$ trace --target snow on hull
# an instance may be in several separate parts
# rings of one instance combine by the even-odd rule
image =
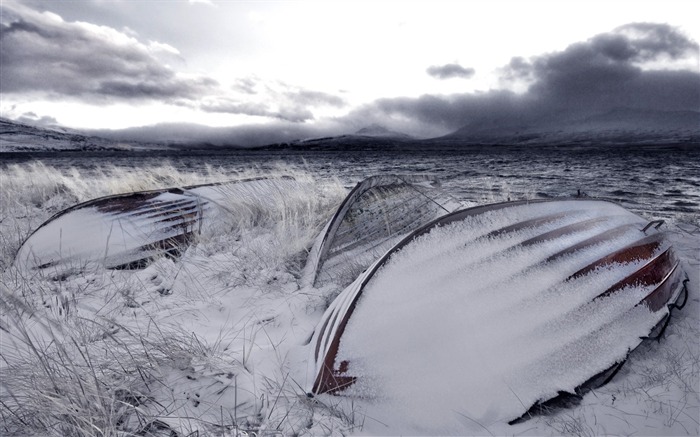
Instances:
[[[665,237],[642,218],[614,204],[595,200],[509,202],[466,209],[444,216],[410,234],[363,273],[336,298],[319,323],[310,344],[309,393],[335,393],[368,401],[368,415],[396,430],[437,430],[448,433],[463,426],[466,420],[483,425],[516,419],[532,407],[565,392],[571,393],[626,358],[627,354],[669,316],[668,304],[677,300],[684,286],[677,258]],[[426,408],[431,402],[450,408]]]
[[[281,190],[298,188],[292,178],[262,178],[141,192],[108,196],[81,203],[58,213],[35,230],[23,243],[15,258],[15,265],[28,270],[43,270],[59,275],[80,269],[86,265],[94,263],[110,268],[142,268],[153,258],[164,255],[175,257],[190,243],[193,237],[212,225],[224,214],[231,214],[230,204],[258,204]]]
[[[445,214],[464,206],[439,188],[436,180],[427,176],[415,175],[384,175],[370,177],[357,184],[345,199],[318,238],[313,246],[306,264],[303,281],[306,286],[321,286],[326,283],[331,282],[342,288],[346,286],[364,269],[404,236],[423,225]]]

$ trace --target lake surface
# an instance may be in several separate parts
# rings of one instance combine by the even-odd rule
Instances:
[[[700,224],[700,146],[686,146],[602,147],[523,147],[499,146],[425,150],[358,150],[346,151],[324,150],[238,150],[139,152],[88,152],[0,153],[0,171],[8,165],[28,163],[39,160],[48,165],[63,169],[74,167],[90,170],[106,166],[115,166],[134,170],[170,163],[180,169],[197,172],[212,166],[232,173],[253,168],[265,171],[283,165],[289,165],[310,171],[322,179],[336,177],[349,186],[370,175],[383,174],[429,173],[436,175],[445,187],[459,199],[483,203],[520,199],[571,196],[581,193],[589,196],[610,199],[648,218],[671,218],[684,222]]]

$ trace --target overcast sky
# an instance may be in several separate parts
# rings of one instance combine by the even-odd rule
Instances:
[[[529,1],[478,0],[451,2],[326,1],[86,0],[2,0],[0,47],[0,115],[11,119],[89,129],[120,129],[168,123],[218,127],[266,140],[352,132],[373,122],[423,138],[445,134],[484,117],[532,117],[550,113],[594,113],[618,107],[670,110],[700,110],[700,77],[698,53],[700,1]]]

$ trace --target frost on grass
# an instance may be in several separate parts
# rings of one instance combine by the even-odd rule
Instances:
[[[0,269],[8,266],[17,250],[29,234],[51,216],[77,203],[112,194],[224,181],[243,178],[248,175],[233,175],[211,167],[200,174],[181,171],[169,164],[138,171],[110,166],[99,167],[90,170],[74,168],[60,169],[37,162],[21,165],[11,165],[3,169],[2,186],[0,194],[0,246],[3,250],[0,254]]]
[[[4,252],[2,280],[2,350],[0,400],[3,433],[23,435],[29,432],[54,435],[112,435],[172,429],[184,435],[197,431],[204,435],[230,435],[240,430],[294,433],[332,433],[352,426],[340,412],[307,401],[298,384],[289,375],[288,350],[302,344],[313,325],[313,314],[324,304],[323,296],[298,292],[297,281],[307,248],[346,191],[334,181],[316,182],[308,173],[295,169],[280,169],[286,175],[290,173],[307,187],[261,204],[242,204],[231,198],[232,213],[206,229],[178,262],[162,257],[141,271],[107,270],[97,266],[77,265],[74,274],[55,275],[23,271],[10,267],[12,250]],[[79,200],[105,195],[103,184],[96,183],[93,190],[62,190],[49,185],[64,183],[64,174],[43,166],[11,170],[17,179],[3,195],[13,207],[3,211],[4,217],[29,229],[19,205],[33,195],[37,200],[26,221],[36,224],[54,212],[46,210],[47,200],[59,196],[61,208]],[[18,180],[29,176],[22,171],[47,178],[41,189],[52,195],[24,193]],[[12,227],[3,227],[3,238],[21,241]],[[105,176],[101,182],[115,183],[122,173],[115,170],[117,176]],[[181,175],[178,185],[201,182]],[[120,185],[118,191],[136,188]],[[177,178],[178,172],[165,168]]]
[[[9,266],[16,249],[27,234],[53,214],[77,202],[114,193],[269,175],[257,172],[230,174],[213,168],[201,175],[179,171],[167,165],[137,172],[107,167],[90,170],[63,170],[38,164],[8,168],[2,175],[0,238],[0,297],[0,435],[18,435],[169,435],[172,429],[181,435],[234,436],[244,431],[267,435],[396,434],[400,428],[388,428],[370,408],[379,401],[330,396],[307,397],[302,388],[308,383],[301,374],[308,352],[304,345],[319,320],[334,290],[297,287],[308,246],[346,193],[335,180],[318,181],[302,170],[283,168],[274,174],[285,174],[310,183],[314,189],[266,208],[255,208],[203,233],[198,243],[190,246],[179,261],[162,258],[141,271],[116,271],[79,266],[80,273],[58,277],[27,275]],[[416,391],[403,405],[427,420],[407,430],[408,434],[451,432],[460,434],[499,435],[698,434],[698,319],[700,294],[697,275],[691,283],[689,306],[675,315],[663,339],[637,350],[612,383],[585,396],[579,405],[511,426],[504,423],[476,423],[461,410],[461,398],[474,403],[493,394],[465,393],[449,389]],[[684,225],[674,240],[688,271],[699,271],[700,232]],[[447,416],[460,423],[454,427],[434,426],[436,419]],[[419,377],[437,376],[429,365]],[[460,403],[444,404],[444,399],[460,399]],[[436,416],[425,415],[439,405]]]

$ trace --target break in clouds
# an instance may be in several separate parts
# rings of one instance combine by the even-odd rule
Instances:
[[[257,77],[234,78],[233,85],[225,86],[210,77],[182,74],[173,66],[184,62],[176,48],[154,41],[144,41],[132,32],[81,22],[69,22],[50,12],[42,12],[14,3],[5,3],[0,26],[0,61],[2,68],[1,93],[20,98],[70,99],[103,106],[115,102],[159,102],[184,106],[204,112],[238,114],[259,117],[265,124],[229,128],[219,134],[235,143],[257,144],[307,137],[348,133],[373,123],[421,137],[442,135],[466,126],[477,124],[550,123],[598,114],[618,108],[661,111],[700,110],[700,74],[697,70],[671,69],[678,60],[698,60],[698,44],[669,24],[633,23],[573,44],[561,51],[528,58],[515,57],[499,70],[502,89],[480,92],[412,97],[382,98],[352,109],[341,95],[305,89],[281,82],[269,83]],[[425,72],[436,79],[468,79],[475,74],[475,70],[455,63],[429,66]],[[314,108],[349,108],[347,114],[333,119],[316,120]],[[153,140],[164,131],[156,127],[152,131]],[[196,130],[206,137],[206,130]]]

